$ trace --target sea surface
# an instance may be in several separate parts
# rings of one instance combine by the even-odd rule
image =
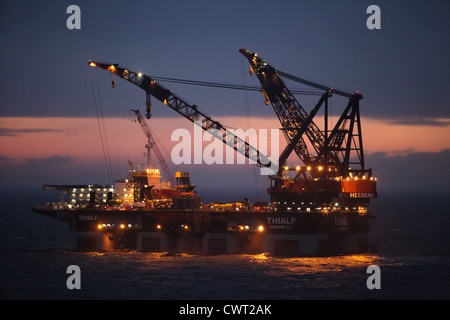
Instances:
[[[450,223],[449,196],[444,194],[383,194],[372,202],[371,209],[376,218],[371,229],[371,241],[380,248],[377,254],[352,255],[312,258],[278,258],[263,254],[253,255],[169,255],[162,253],[146,253],[130,250],[84,253],[71,251],[67,224],[34,213],[31,209],[34,205],[59,200],[59,193],[43,192],[38,188],[22,189],[0,190],[0,294],[1,300],[14,299],[111,299],[190,300],[295,300],[324,299],[328,300],[395,299],[410,299],[421,300],[450,298]],[[78,265],[81,271],[81,290],[69,290],[66,285],[67,269],[71,265]],[[369,276],[366,269],[371,265],[379,265],[381,289],[368,290],[366,283]]]

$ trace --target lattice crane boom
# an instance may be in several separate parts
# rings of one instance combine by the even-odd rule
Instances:
[[[302,136],[295,138],[299,129],[304,126],[303,130],[311,142],[314,149],[318,152],[323,146],[325,139],[324,135],[312,119],[308,119],[309,115],[300,104],[281,79],[276,70],[265,61],[257,56],[257,54],[241,48],[239,51],[248,59],[252,68],[259,80],[267,97],[272,105],[277,116],[282,126],[283,132],[287,140],[292,146],[296,153],[305,165],[310,165],[314,160],[313,156],[309,151],[306,143]],[[284,165],[280,162],[280,167]]]
[[[136,114],[138,121],[144,133],[148,140],[148,142],[146,146],[148,150],[148,158],[150,155],[150,150],[153,151],[161,167],[161,168],[169,182],[170,182],[172,186],[176,185],[174,177],[163,156],[159,148],[152,132],[145,120],[142,116],[139,110],[129,109]]]
[[[103,63],[93,61],[89,61],[89,66],[98,67],[108,71],[128,81],[144,90],[146,93],[147,118],[151,118],[151,107],[150,96],[154,97],[184,117],[198,125],[204,130],[207,131],[214,128],[215,130],[208,131],[215,136],[215,137],[241,154],[253,161],[258,165],[272,168],[276,167],[267,156],[259,152],[259,150],[252,146],[243,139],[237,136],[232,132],[228,130],[219,122],[212,119],[212,118],[200,111],[196,105],[191,105],[157,82],[149,76],[121,67],[117,64]]]

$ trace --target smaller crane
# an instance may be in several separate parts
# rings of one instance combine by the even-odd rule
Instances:
[[[147,169],[151,168],[151,156],[150,150],[153,150],[160,165],[162,170],[163,170],[166,177],[171,184],[172,187],[176,185],[174,177],[171,172],[165,160],[158,147],[154,137],[149,127],[142,116],[139,110],[130,109],[130,111],[134,112],[141,127],[143,131],[147,138],[147,142],[146,146],[147,152],[146,157],[147,155]]]

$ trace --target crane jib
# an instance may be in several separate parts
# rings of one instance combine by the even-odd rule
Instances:
[[[220,134],[214,135],[217,139],[221,140],[226,144],[249,159],[254,161],[260,166],[271,168],[275,173],[278,169],[278,166],[270,161],[268,157],[264,155],[244,140],[229,131],[217,121],[199,111],[197,106],[189,104],[158,83],[150,77],[144,74],[135,72],[131,70],[122,68],[117,64],[102,63],[94,61],[89,61],[89,65],[106,70],[136,85],[145,91],[148,99],[150,95],[154,97],[172,109],[192,122],[200,125],[203,130],[207,131],[211,129],[216,129],[220,131]],[[149,104],[146,105],[149,109]]]

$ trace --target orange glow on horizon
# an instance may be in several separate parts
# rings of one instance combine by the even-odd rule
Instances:
[[[81,161],[89,161],[102,160],[103,156],[97,118],[41,117],[1,117],[0,122],[0,134],[1,156],[16,161],[23,161],[27,159],[41,159],[56,156],[68,156]],[[450,126],[403,125],[384,122],[378,119],[362,118],[364,150],[367,154],[378,152],[393,154],[407,150],[418,152],[437,152],[450,148]],[[112,118],[105,118],[111,159],[135,159],[141,161],[146,141],[145,137],[140,126],[126,118]],[[192,132],[193,124],[182,117],[166,118],[158,118],[154,117],[149,123],[163,145],[162,148],[170,155],[172,148],[177,142],[171,142],[171,135],[174,130],[180,128],[185,128]],[[265,118],[252,118],[251,122],[252,128],[263,129],[280,128],[277,119]],[[235,128],[247,129],[246,117],[217,117],[217,120],[226,125],[230,125]],[[285,145],[284,138],[280,138],[280,154]],[[211,142],[203,142],[204,147]]]

